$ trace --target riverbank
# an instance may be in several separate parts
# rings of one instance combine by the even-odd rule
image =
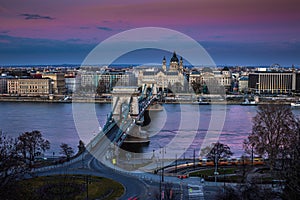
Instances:
[[[68,98],[69,99],[57,98],[52,99],[37,97],[13,97],[9,96],[11,97],[0,97],[0,102],[27,102],[46,103],[70,103],[74,102],[79,103],[111,103],[111,99],[103,98],[78,98],[74,99]]]
[[[56,97],[52,99],[41,97],[33,97],[11,96],[0,96],[0,102],[25,102],[48,103],[92,103],[107,104],[112,103],[112,99],[110,98],[89,97],[83,98],[84,97],[76,98],[64,98],[61,96]],[[299,97],[259,97],[259,102],[257,102],[258,106],[260,104],[283,104],[290,105],[290,103],[295,102],[299,100]],[[207,101],[210,104],[231,105],[240,105],[244,100],[243,98],[239,97],[234,97],[230,96],[223,99],[211,99]],[[189,100],[179,100],[174,99],[170,100],[165,100],[158,102],[161,104],[193,104],[197,105],[198,104],[193,101]],[[202,105],[206,105],[208,104],[204,104]]]

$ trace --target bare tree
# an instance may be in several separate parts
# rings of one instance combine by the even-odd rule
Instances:
[[[274,168],[276,163],[279,158],[283,159],[284,156],[288,156],[287,154],[283,154],[283,152],[288,152],[287,150],[291,148],[292,141],[295,140],[295,131],[297,128],[297,122],[289,106],[279,105],[260,105],[256,115],[253,119],[253,123],[252,132],[248,137],[248,138],[245,142],[245,150],[248,152],[252,151],[256,154],[262,156],[266,156],[269,160],[270,168],[272,172]]]
[[[221,192],[216,193],[215,199],[222,200],[242,199],[249,200],[269,200],[280,199],[278,194],[270,189],[272,188],[262,187],[257,184],[253,183],[248,183],[244,184],[241,184],[234,187],[235,186],[227,186],[223,188],[223,192],[219,191]]]
[[[18,142],[17,147],[23,156],[23,159],[28,160],[31,168],[33,166],[36,156],[38,156],[40,155],[47,150],[50,149],[50,142],[42,137],[42,135],[40,131],[35,130],[35,131],[30,132],[26,132],[22,134],[18,137]]]
[[[68,145],[69,144],[63,143],[60,145],[61,150],[60,153],[65,156],[66,156],[67,160],[69,160],[72,155],[73,157],[74,152],[73,148]]]
[[[283,199],[292,200],[296,199],[295,200],[299,198],[300,190],[300,158],[299,160],[300,154],[300,123],[298,120],[298,127],[296,131],[295,132],[295,136],[296,134],[295,140],[292,141],[291,148],[289,149],[288,156],[285,163],[284,168],[281,172],[281,178],[285,181],[283,185],[285,186],[283,192]],[[281,186],[281,182],[280,185],[278,186]]]
[[[204,156],[213,161],[215,165],[219,162],[219,160],[223,158],[227,158],[234,154],[233,153],[232,151],[231,151],[229,146],[225,144],[219,142],[215,142],[217,143],[214,143],[210,146],[206,147],[201,150],[201,156]]]
[[[9,199],[7,196],[9,192],[9,188],[10,189],[16,184],[14,184],[17,178],[22,178],[27,171],[28,173],[28,168],[21,156],[19,155],[17,150],[16,147],[17,142],[15,139],[8,137],[0,131],[0,196],[4,199]]]

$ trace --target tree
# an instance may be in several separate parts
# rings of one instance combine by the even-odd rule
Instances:
[[[200,79],[199,81],[192,81],[191,86],[195,94],[196,93],[197,94],[201,93],[202,89],[202,84],[200,83]]]
[[[100,81],[99,79],[98,85],[96,91],[98,95],[100,95],[107,92],[107,88],[106,84],[102,78]]]
[[[236,186],[227,186],[224,188],[222,193],[221,191],[216,193],[215,199],[222,200],[242,199],[249,200],[269,200],[278,199],[279,195],[270,188],[266,187],[262,187],[257,184],[253,183],[248,183],[244,184],[240,184]]]
[[[294,200],[298,199],[300,192],[300,158],[299,160],[300,154],[300,122],[298,121],[297,123],[298,127],[296,131],[295,130],[295,134],[296,136],[294,141],[293,139],[291,146],[292,148],[289,149],[287,161],[285,165],[283,170],[281,170],[281,179],[285,180],[284,188],[283,193],[283,199],[291,200],[296,199]]]
[[[60,145],[61,150],[60,153],[65,156],[66,156],[67,160],[69,160],[72,155],[73,157],[74,152],[73,148],[68,145],[69,144],[63,143]]]
[[[40,131],[35,130],[35,131],[30,132],[26,132],[22,134],[18,137],[18,142],[17,147],[23,156],[23,159],[30,162],[29,163],[30,167],[32,167],[34,163],[36,156],[38,156],[40,155],[47,150],[50,149],[50,142],[42,137],[42,135]]]
[[[289,106],[281,105],[260,105],[256,115],[253,119],[253,123],[252,132],[248,137],[248,138],[245,142],[245,149],[248,153],[251,151],[261,156],[266,156],[269,160],[269,164],[272,172],[276,164],[276,160],[288,156],[288,150],[292,148],[292,143],[295,139],[295,130],[297,130],[297,122]],[[283,154],[284,151],[287,154]]]
[[[19,155],[16,147],[17,142],[15,139],[8,137],[0,131],[0,194],[1,198],[6,199],[10,199],[9,194],[10,196],[10,191],[15,184],[17,178],[22,178],[27,171],[28,173],[28,167],[25,163],[21,156]]]
[[[81,140],[79,140],[78,151],[77,155],[78,153],[78,155],[84,152],[85,150],[85,145],[83,141]]]
[[[219,161],[219,160],[223,158],[227,158],[234,154],[233,153],[232,151],[231,151],[229,146],[225,144],[218,142],[214,143],[211,144],[213,145],[203,148],[201,151],[201,156],[205,156],[206,158],[210,159],[214,162],[215,166]]]

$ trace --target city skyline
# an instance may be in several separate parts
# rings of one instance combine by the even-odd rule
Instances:
[[[131,29],[143,27],[160,27],[172,29],[187,35],[200,43],[211,56],[217,65],[270,65],[277,62],[283,66],[300,65],[300,61],[298,57],[300,53],[300,28],[299,23],[300,15],[297,9],[300,3],[295,0],[283,1],[278,0],[256,1],[241,1],[231,0],[226,2],[218,0],[210,1],[204,0],[199,2],[195,0],[181,1],[124,1],[120,2],[114,1],[91,1],[85,2],[77,0],[60,2],[56,1],[46,2],[31,0],[25,2],[18,0],[0,3],[0,21],[1,25],[0,32],[0,65],[45,64],[80,64],[91,50],[102,41],[118,33]],[[149,51],[137,59],[135,54],[124,56],[122,62],[135,64],[150,63],[161,63],[163,55],[156,53],[149,55]]]

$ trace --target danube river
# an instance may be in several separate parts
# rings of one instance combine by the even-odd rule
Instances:
[[[251,131],[252,127],[252,118],[256,115],[257,106],[225,105],[193,105],[165,104],[162,111],[150,111],[151,122],[148,126],[144,127],[142,131],[149,134],[151,138],[150,144],[141,150],[145,152],[151,152],[164,147],[173,146],[169,149],[179,150],[178,155],[192,158],[194,153],[198,156],[200,147],[205,139],[209,136],[212,141],[219,140],[223,143],[228,144],[234,153],[234,156],[239,156],[243,154],[243,141]],[[68,144],[77,150],[78,141],[81,139],[87,142],[99,131],[99,127],[94,127],[91,132],[83,136],[77,133],[73,115],[72,104],[64,103],[29,103],[7,102],[0,102],[0,129],[5,133],[11,136],[16,137],[20,134],[27,131],[38,130],[42,132],[43,136],[51,142],[51,149],[45,154],[50,155],[54,153],[59,156],[59,145],[63,142]],[[95,109],[99,126],[103,126],[107,115],[111,109],[111,104],[92,104]],[[87,107],[91,107],[91,104],[83,103],[78,105],[86,117],[89,115]],[[296,115],[300,115],[300,110],[294,110]],[[176,138],[179,134],[180,139]]]

